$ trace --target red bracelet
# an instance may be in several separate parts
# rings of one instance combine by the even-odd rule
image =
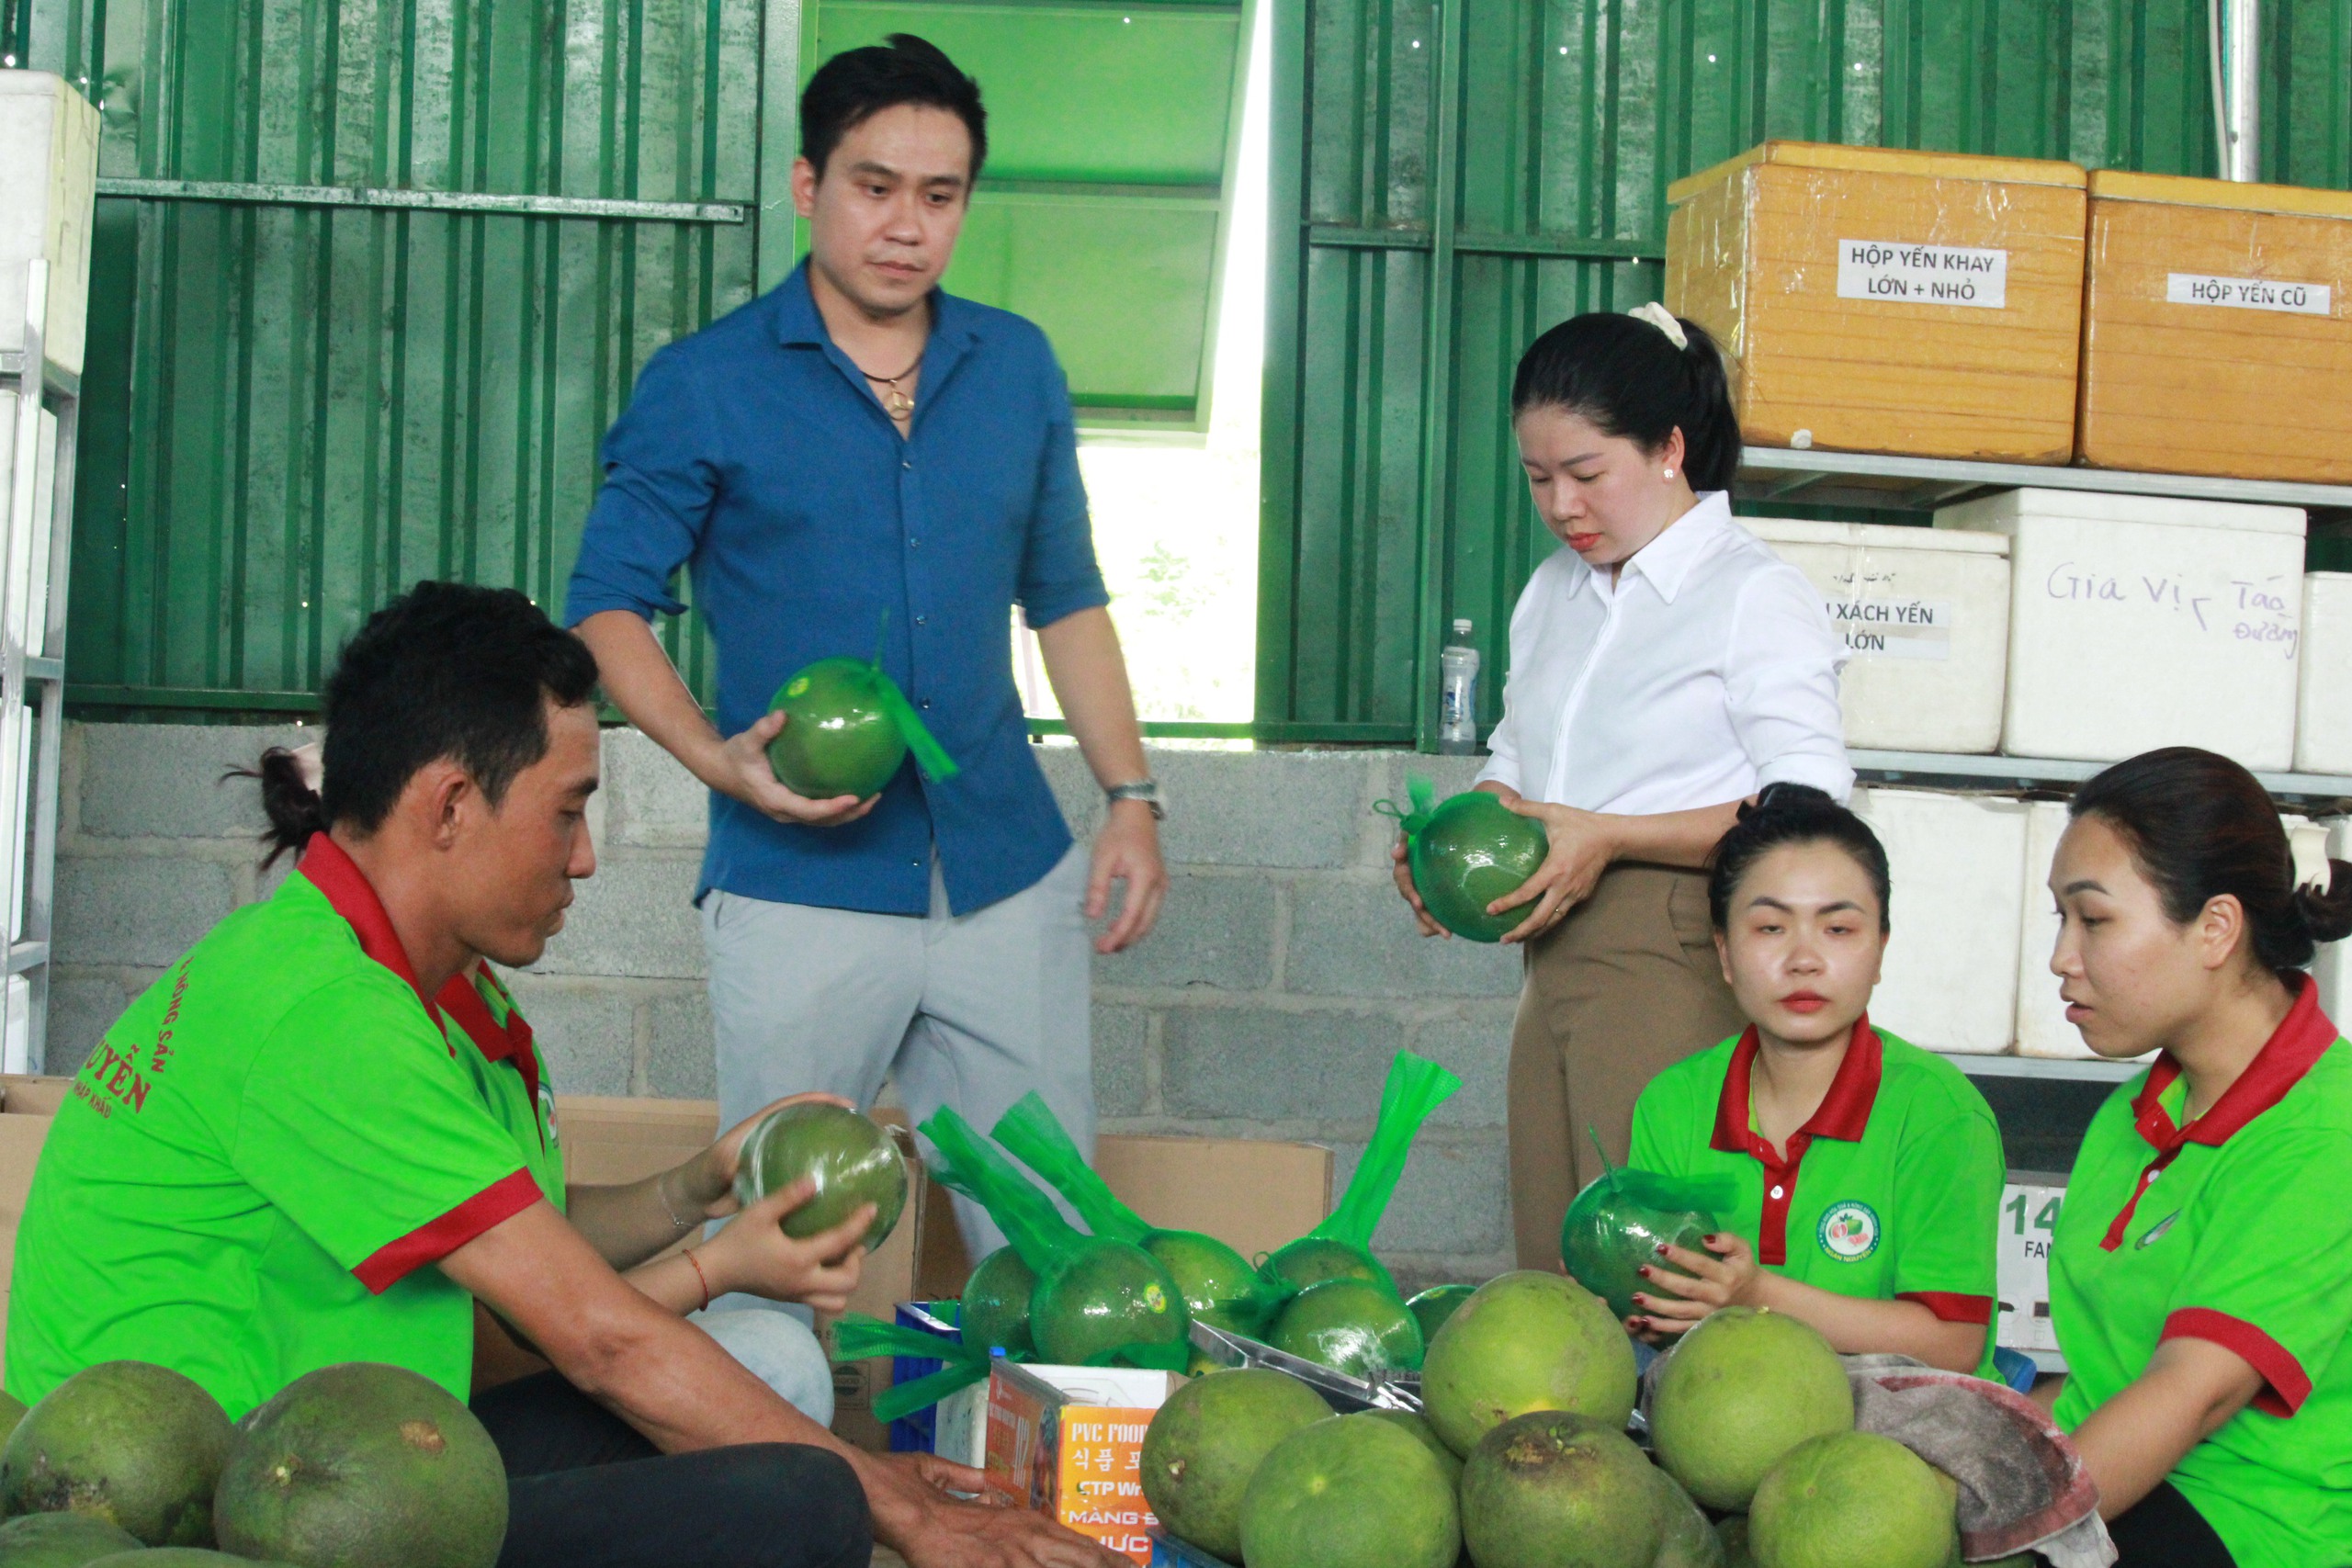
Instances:
[[[696,1310],[707,1310],[711,1303],[711,1295],[707,1277],[701,1268],[693,1249],[689,1247],[683,1254],[695,1273],[702,1292],[701,1306]]]

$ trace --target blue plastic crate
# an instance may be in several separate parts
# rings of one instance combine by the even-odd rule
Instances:
[[[898,1325],[929,1333],[945,1340],[960,1343],[959,1303],[951,1301],[899,1303],[894,1316]],[[928,1406],[891,1422],[887,1432],[889,1449],[893,1452],[935,1452],[935,1406]],[[901,1356],[893,1358],[893,1383],[901,1384],[937,1372],[944,1364],[944,1359]]]
[[[1180,1540],[1169,1534],[1163,1526],[1155,1524],[1148,1532],[1152,1542],[1151,1568],[1233,1568],[1224,1560]]]

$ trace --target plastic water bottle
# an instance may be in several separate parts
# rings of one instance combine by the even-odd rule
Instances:
[[[1481,655],[1469,644],[1474,624],[1467,618],[1456,618],[1452,625],[1453,640],[1441,650],[1442,684],[1438,750],[1443,754],[1459,755],[1474,754],[1476,750],[1477,681]]]

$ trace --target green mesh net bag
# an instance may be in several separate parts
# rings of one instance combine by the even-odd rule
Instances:
[[[1564,1221],[1561,1244],[1563,1261],[1570,1277],[1604,1300],[1620,1323],[1639,1310],[1632,1296],[1646,1284],[1638,1271],[1645,1264],[1671,1269],[1656,1250],[1662,1243],[1703,1254],[1703,1237],[1721,1230],[1718,1217],[1736,1201],[1736,1185],[1729,1177],[1678,1177],[1623,1167],[1609,1167],[1603,1154],[1604,1174],[1587,1185],[1573,1201]]]
[[[1476,790],[1457,794],[1435,805],[1432,781],[1417,776],[1408,779],[1409,811],[1384,799],[1374,809],[1399,820],[1408,842],[1408,863],[1414,886],[1431,918],[1447,931],[1470,940],[1494,943],[1526,920],[1532,906],[1522,906],[1498,916],[1487,913],[1488,904],[1517,890],[1542,864],[1549,850],[1548,836],[1540,820],[1513,813],[1490,793]]]
[[[1041,1097],[1033,1092],[1012,1106],[992,1129],[992,1137],[1064,1197],[1095,1235],[1133,1242],[1159,1260],[1175,1280],[1191,1316],[1227,1332],[1259,1337],[1272,1302],[1258,1271],[1232,1246],[1202,1232],[1153,1227],[1119,1199],[1086,1160],[1079,1147]]]
[[[871,661],[835,657],[812,663],[789,677],[772,699],[771,711],[784,710],[788,720],[767,749],[778,782],[807,798],[821,800],[844,795],[869,798],[889,784],[910,750],[926,776],[937,782],[956,777],[960,769],[924,725],[901,689],[882,668],[880,648]]]
[[[1329,1279],[1363,1279],[1398,1293],[1394,1279],[1368,1247],[1403,1172],[1413,1142],[1429,1114],[1461,1087],[1461,1080],[1445,1067],[1408,1052],[1399,1052],[1392,1061],[1373,1134],[1339,1204],[1313,1232],[1275,1250],[1261,1264],[1261,1274],[1278,1301]]]
[[[1120,1365],[1182,1371],[1189,1363],[1188,1314],[1182,1295],[1166,1268],[1131,1239],[1089,1235],[1070,1224],[1045,1193],[952,1108],[944,1108],[920,1126],[939,1153],[938,1179],[985,1208],[1038,1280],[1031,1297],[1029,1329],[1041,1362],[1082,1365]]]

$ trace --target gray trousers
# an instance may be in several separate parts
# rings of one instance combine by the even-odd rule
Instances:
[[[889,1077],[914,1123],[948,1104],[985,1134],[1015,1100],[1036,1089],[1091,1156],[1095,1129],[1091,1054],[1091,941],[1082,908],[1091,858],[1080,844],[1032,888],[976,911],[951,916],[936,869],[926,917],[887,915],[758,900],[713,889],[701,908],[716,1038],[720,1126],[727,1127],[786,1094],[822,1089],[871,1107]],[[957,1197],[956,1216],[973,1261],[1003,1244],[1002,1235],[978,1206]]]

